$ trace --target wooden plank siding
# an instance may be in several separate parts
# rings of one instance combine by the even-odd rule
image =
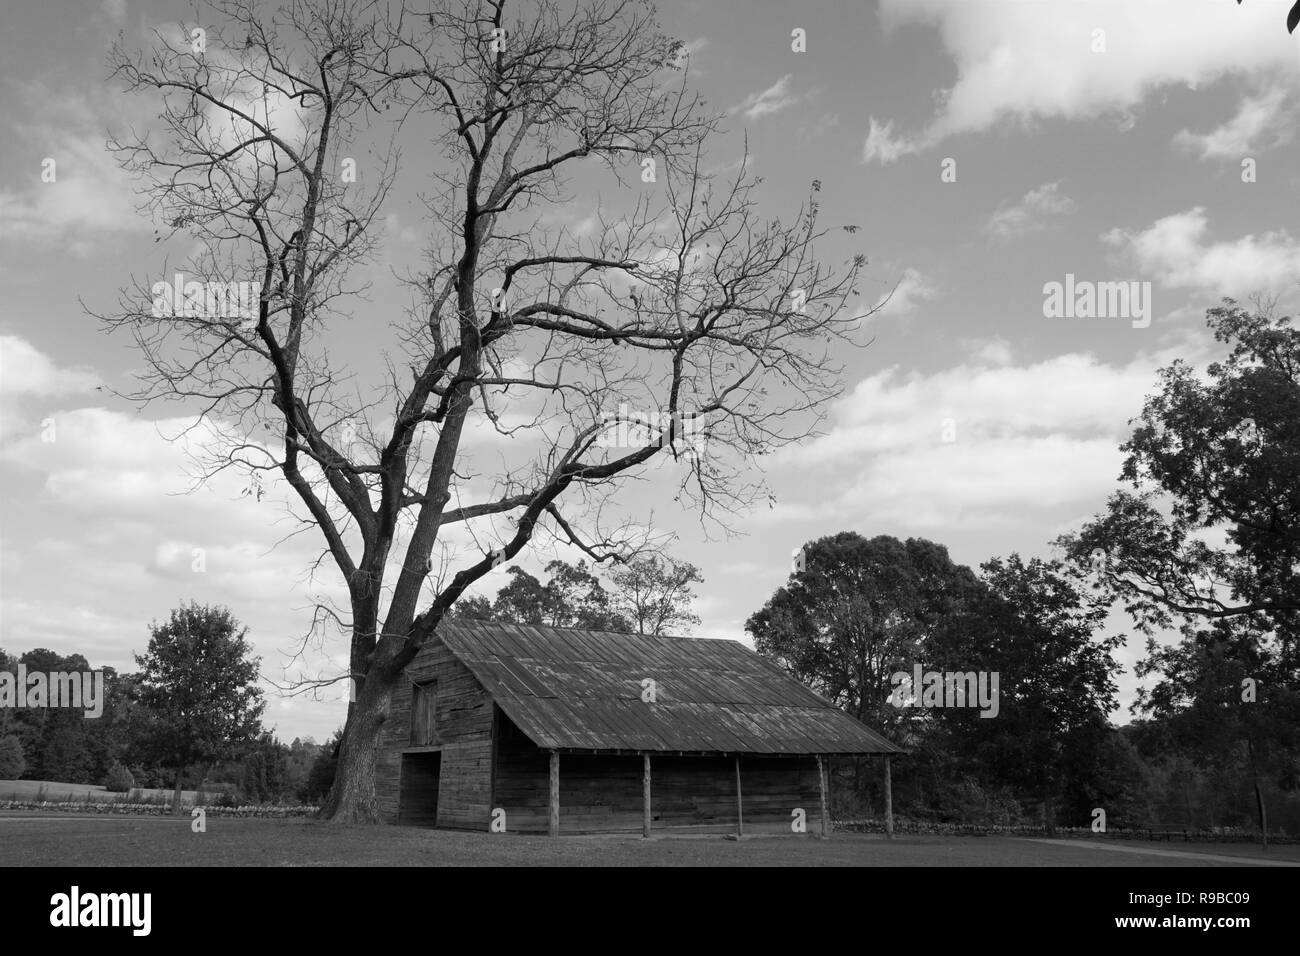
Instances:
[[[437,750],[442,754],[437,785],[438,803],[436,819],[438,826],[486,830],[490,816],[493,704],[489,694],[469,670],[437,639],[425,646],[407,668],[407,678],[392,692],[387,719],[382,726],[376,764],[376,789],[380,815],[385,822],[428,821],[428,811],[400,805],[404,791],[409,801],[418,798],[419,786],[403,787],[403,753]],[[427,747],[411,747],[413,685],[436,683],[436,704]],[[417,764],[407,764],[407,772]]]
[[[644,757],[636,754],[587,754],[567,752],[561,758],[559,779],[560,833],[641,832],[644,824]],[[652,755],[651,828],[736,825],[736,765],[734,757]],[[499,719],[495,773],[495,806],[505,809],[507,832],[548,833],[550,762],[548,752],[536,746],[503,715]],[[819,797],[816,759],[810,755],[779,758],[747,756],[740,762],[746,824],[789,828],[794,808],[803,808],[808,816],[815,812]]]

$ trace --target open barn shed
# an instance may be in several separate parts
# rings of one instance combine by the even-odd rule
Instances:
[[[735,641],[617,634],[574,629],[477,622],[445,622],[407,668],[408,681],[395,691],[382,735],[377,770],[379,809],[388,823],[519,832],[577,833],[711,826],[735,828],[780,824],[789,829],[795,810],[804,810],[808,832],[827,831],[827,776],[824,757],[870,753],[888,759],[903,750],[793,679],[779,667]]]

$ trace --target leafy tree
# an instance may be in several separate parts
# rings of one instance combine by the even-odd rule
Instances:
[[[612,599],[597,576],[590,571],[583,560],[574,565],[554,559],[544,568],[549,577],[545,583],[518,566],[509,567],[510,581],[499,590],[494,601],[478,596],[463,598],[454,605],[448,619],[473,620],[583,628],[627,633],[632,631],[628,621],[610,606]]]
[[[94,720],[87,721],[81,708],[48,707],[21,709],[15,713],[13,730],[22,742],[27,759],[27,778],[74,783],[91,783],[98,779],[93,773],[93,759],[88,743]],[[29,672],[88,672],[91,668],[85,658],[77,654],[63,656],[47,648],[37,648],[23,654],[20,659]]]
[[[492,606],[493,620],[508,622],[539,625],[547,622],[548,612],[553,613],[555,609],[548,598],[547,589],[538,578],[516,565],[506,570],[511,580],[499,590]]]
[[[1142,700],[1142,707],[1167,729],[1181,764],[1168,766],[1170,784],[1181,787],[1189,820],[1196,806],[1192,784],[1217,777],[1234,787],[1248,780],[1261,830],[1265,830],[1265,792],[1271,784],[1294,778],[1298,750],[1286,724],[1297,688],[1297,631],[1300,627],[1300,335],[1288,317],[1275,318],[1267,302],[1247,311],[1229,299],[1206,315],[1216,340],[1228,346],[1226,359],[1210,364],[1202,377],[1183,361],[1160,371],[1160,392],[1148,398],[1127,443],[1122,477],[1131,487],[1111,497],[1106,511],[1077,533],[1058,540],[1072,560],[1092,570],[1098,592],[1122,603],[1145,633],[1181,626],[1182,641],[1166,649],[1150,641],[1141,674],[1159,674],[1160,682]],[[1253,708],[1234,701],[1246,676],[1260,681],[1261,699]]]
[[[263,733],[252,747],[244,756],[240,788],[247,798],[256,803],[279,802],[285,795],[289,786],[286,748],[269,733]]]
[[[120,763],[114,763],[106,773],[103,784],[109,792],[122,793],[127,793],[135,787],[134,777],[128,768]]]
[[[840,708],[872,726],[895,729],[901,721],[899,708],[889,706],[892,673],[911,670],[911,662],[920,661],[925,642],[980,589],[973,571],[952,562],[943,546],[919,538],[902,542],[888,535],[867,539],[855,532],[842,532],[804,545],[804,565],[744,625],[759,652],[773,659]]]
[[[1078,805],[1119,782],[1106,777],[1116,665],[1111,655],[1121,639],[1096,636],[1106,615],[1104,603],[1076,589],[1060,563],[1010,557],[985,563],[980,576],[952,562],[943,546],[919,539],[872,538],[846,532],[805,545],[803,566],[746,624],[758,648],[840,707],[911,748],[895,779],[915,814],[943,819],[1001,821],[1019,815],[1018,800],[1026,798],[1038,803],[1046,826],[1054,826],[1056,804]],[[990,707],[895,707],[899,690],[892,677],[900,672],[911,678],[917,663],[927,672],[981,672],[999,677],[996,714]],[[870,794],[876,786],[854,765],[854,788]]]
[[[1153,799],[1157,794],[1150,768],[1124,728],[1110,727],[1094,749],[1082,749],[1077,760],[1067,760],[1065,790],[1060,804],[1064,816],[1077,823],[1091,823],[1093,809],[1099,807],[1105,810],[1108,829],[1133,828],[1155,821],[1152,813]]]
[[[113,667],[103,667],[105,700],[101,717],[85,720],[83,726],[86,732],[86,746],[89,762],[89,782],[102,780],[114,764],[129,762],[135,738],[132,726],[137,717],[133,701],[138,674],[118,674]]]
[[[695,565],[684,562],[679,563],[657,554],[633,559],[610,575],[615,589],[612,604],[614,612],[634,625],[636,633],[653,636],[686,631],[701,620],[691,612],[691,601],[696,597],[690,586],[704,581]]]
[[[135,657],[141,673],[139,698],[153,719],[146,731],[149,749],[175,772],[174,812],[180,813],[183,776],[187,766],[200,762],[208,763],[233,756],[242,745],[255,739],[261,731],[260,718],[265,706],[260,689],[256,685],[260,660],[251,657],[246,628],[242,628],[226,607],[201,606],[193,602],[172,611],[166,624],[150,624],[151,636],[146,653]]]
[[[840,708],[913,749],[913,756],[900,764],[896,782],[902,790],[917,794],[918,805],[935,795],[921,780],[935,769],[922,740],[904,737],[904,712],[889,704],[894,672],[912,672],[912,663],[922,661],[927,640],[940,630],[980,587],[971,569],[954,564],[943,546],[919,538],[902,542],[888,535],[868,539],[854,532],[843,532],[808,543],[803,548],[803,565],[744,625],[757,649]],[[837,762],[837,771],[852,792],[869,799],[878,793],[875,778],[867,759]]]
[[[316,743],[312,737],[295,738],[289,746],[285,755],[286,764],[285,773],[285,795],[299,796],[306,782],[317,757],[323,749],[322,745]]]
[[[626,632],[631,630],[628,620],[615,607],[619,597],[609,593],[595,574],[590,571],[583,560],[574,565],[555,559],[548,564],[546,570],[550,577],[546,585],[556,626],[567,626],[603,631]],[[615,575],[615,585],[619,581]]]
[[[492,621],[496,619],[492,601],[485,596],[477,595],[471,595],[460,598],[448,611],[444,619],[450,621],[462,620],[473,621]]]
[[[13,711],[5,707],[0,707],[0,738],[11,732],[14,718]],[[0,671],[6,671],[12,674],[16,672],[16,661],[10,658],[3,649],[0,649]]]
[[[301,799],[308,803],[319,801],[329,793],[333,785],[337,769],[339,751],[344,731],[340,728],[329,742],[323,746],[314,761],[300,794]]]
[[[1290,794],[1300,789],[1300,677],[1295,660],[1278,649],[1279,640],[1258,619],[1235,617],[1214,620],[1209,627],[1183,626],[1181,642],[1166,646],[1149,639],[1146,659],[1138,666],[1138,676],[1159,675],[1157,684],[1140,692],[1137,708],[1165,723],[1173,749],[1202,770],[1228,781],[1243,781],[1249,786],[1262,839],[1267,843],[1268,826],[1266,792],[1270,784]]]
[[[1099,775],[1109,734],[1108,714],[1116,708],[1114,676],[1121,669],[1112,656],[1123,636],[1098,637],[1107,616],[1107,603],[1085,593],[1070,580],[1065,564],[1034,559],[1026,562],[1016,554],[981,565],[983,587],[955,617],[954,626],[939,631],[929,645],[936,670],[977,671],[999,674],[998,716],[986,719],[975,709],[908,710],[909,718],[934,724],[949,752],[961,755],[968,771],[993,782],[1009,785],[1039,802],[1045,827],[1055,828],[1055,807],[1068,793],[1070,781],[1087,781]]]
[[[1174,617],[1222,618],[1261,614],[1291,633],[1300,608],[1300,334],[1286,317],[1272,319],[1264,308],[1252,313],[1229,301],[1206,314],[1217,341],[1231,345],[1227,360],[1209,365],[1205,381],[1181,360],[1160,372],[1160,392],[1148,399],[1130,439],[1120,447],[1127,454],[1120,477],[1134,488],[1112,495],[1106,511],[1075,534],[1058,539],[1072,560],[1096,572],[1101,589],[1124,604],[1143,630],[1174,625]],[[1217,532],[1226,538],[1221,546],[1213,540]]]
[[[26,768],[26,762],[21,742],[15,734],[0,735],[0,779],[7,780],[15,780],[22,777]]]

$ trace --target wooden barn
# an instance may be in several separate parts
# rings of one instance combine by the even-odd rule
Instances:
[[[903,750],[835,707],[765,659],[734,640],[659,638],[547,627],[447,621],[407,668],[408,680],[394,693],[378,756],[377,785],[381,813],[388,823],[482,830],[561,833],[637,831],[686,826],[789,826],[803,809],[808,832],[827,832],[824,756],[874,753],[888,758]]]

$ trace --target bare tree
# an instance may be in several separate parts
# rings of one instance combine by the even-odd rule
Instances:
[[[214,283],[255,275],[264,289],[254,317],[241,321],[140,308],[137,287],[104,322],[131,332],[147,364],[135,399],[195,401],[218,449],[204,464],[205,477],[227,467],[282,474],[303,506],[297,517],[324,537],[324,553],[347,583],[348,607],[319,606],[313,625],[334,623],[350,633],[351,701],[326,816],[344,822],[377,820],[373,758],[392,689],[457,598],[493,567],[520,554],[540,533],[579,548],[597,562],[637,554],[649,542],[627,516],[608,518],[626,481],[658,468],[674,476],[682,499],[721,526],[766,493],[752,476],[754,458],[810,434],[840,385],[828,346],[861,327],[847,309],[864,256],[826,267],[815,252],[826,233],[810,200],[789,225],[759,217],[745,159],[726,176],[710,168],[708,146],[720,126],[690,89],[683,45],[664,35],[641,0],[437,0],[418,12],[361,0],[291,0],[271,14],[247,0],[216,0],[201,51],[192,34],[161,36],[143,52],[115,47],[112,62],[125,87],[162,99],[162,130],[112,142],[124,164],[141,176],[151,213],[203,244],[187,271]],[[373,251],[381,208],[398,171],[396,136],[416,134],[431,144],[414,168],[429,183],[427,267],[402,279],[414,304],[405,314],[370,316],[387,381],[370,383],[331,353],[329,331],[359,291],[347,278]],[[609,212],[603,202],[588,231],[572,230],[553,214],[569,201],[575,173],[618,186]],[[498,460],[486,474],[466,435],[487,428],[499,436]],[[467,528],[481,547],[467,554],[446,541],[451,526]],[[376,155],[355,183],[339,172],[368,149]]]

